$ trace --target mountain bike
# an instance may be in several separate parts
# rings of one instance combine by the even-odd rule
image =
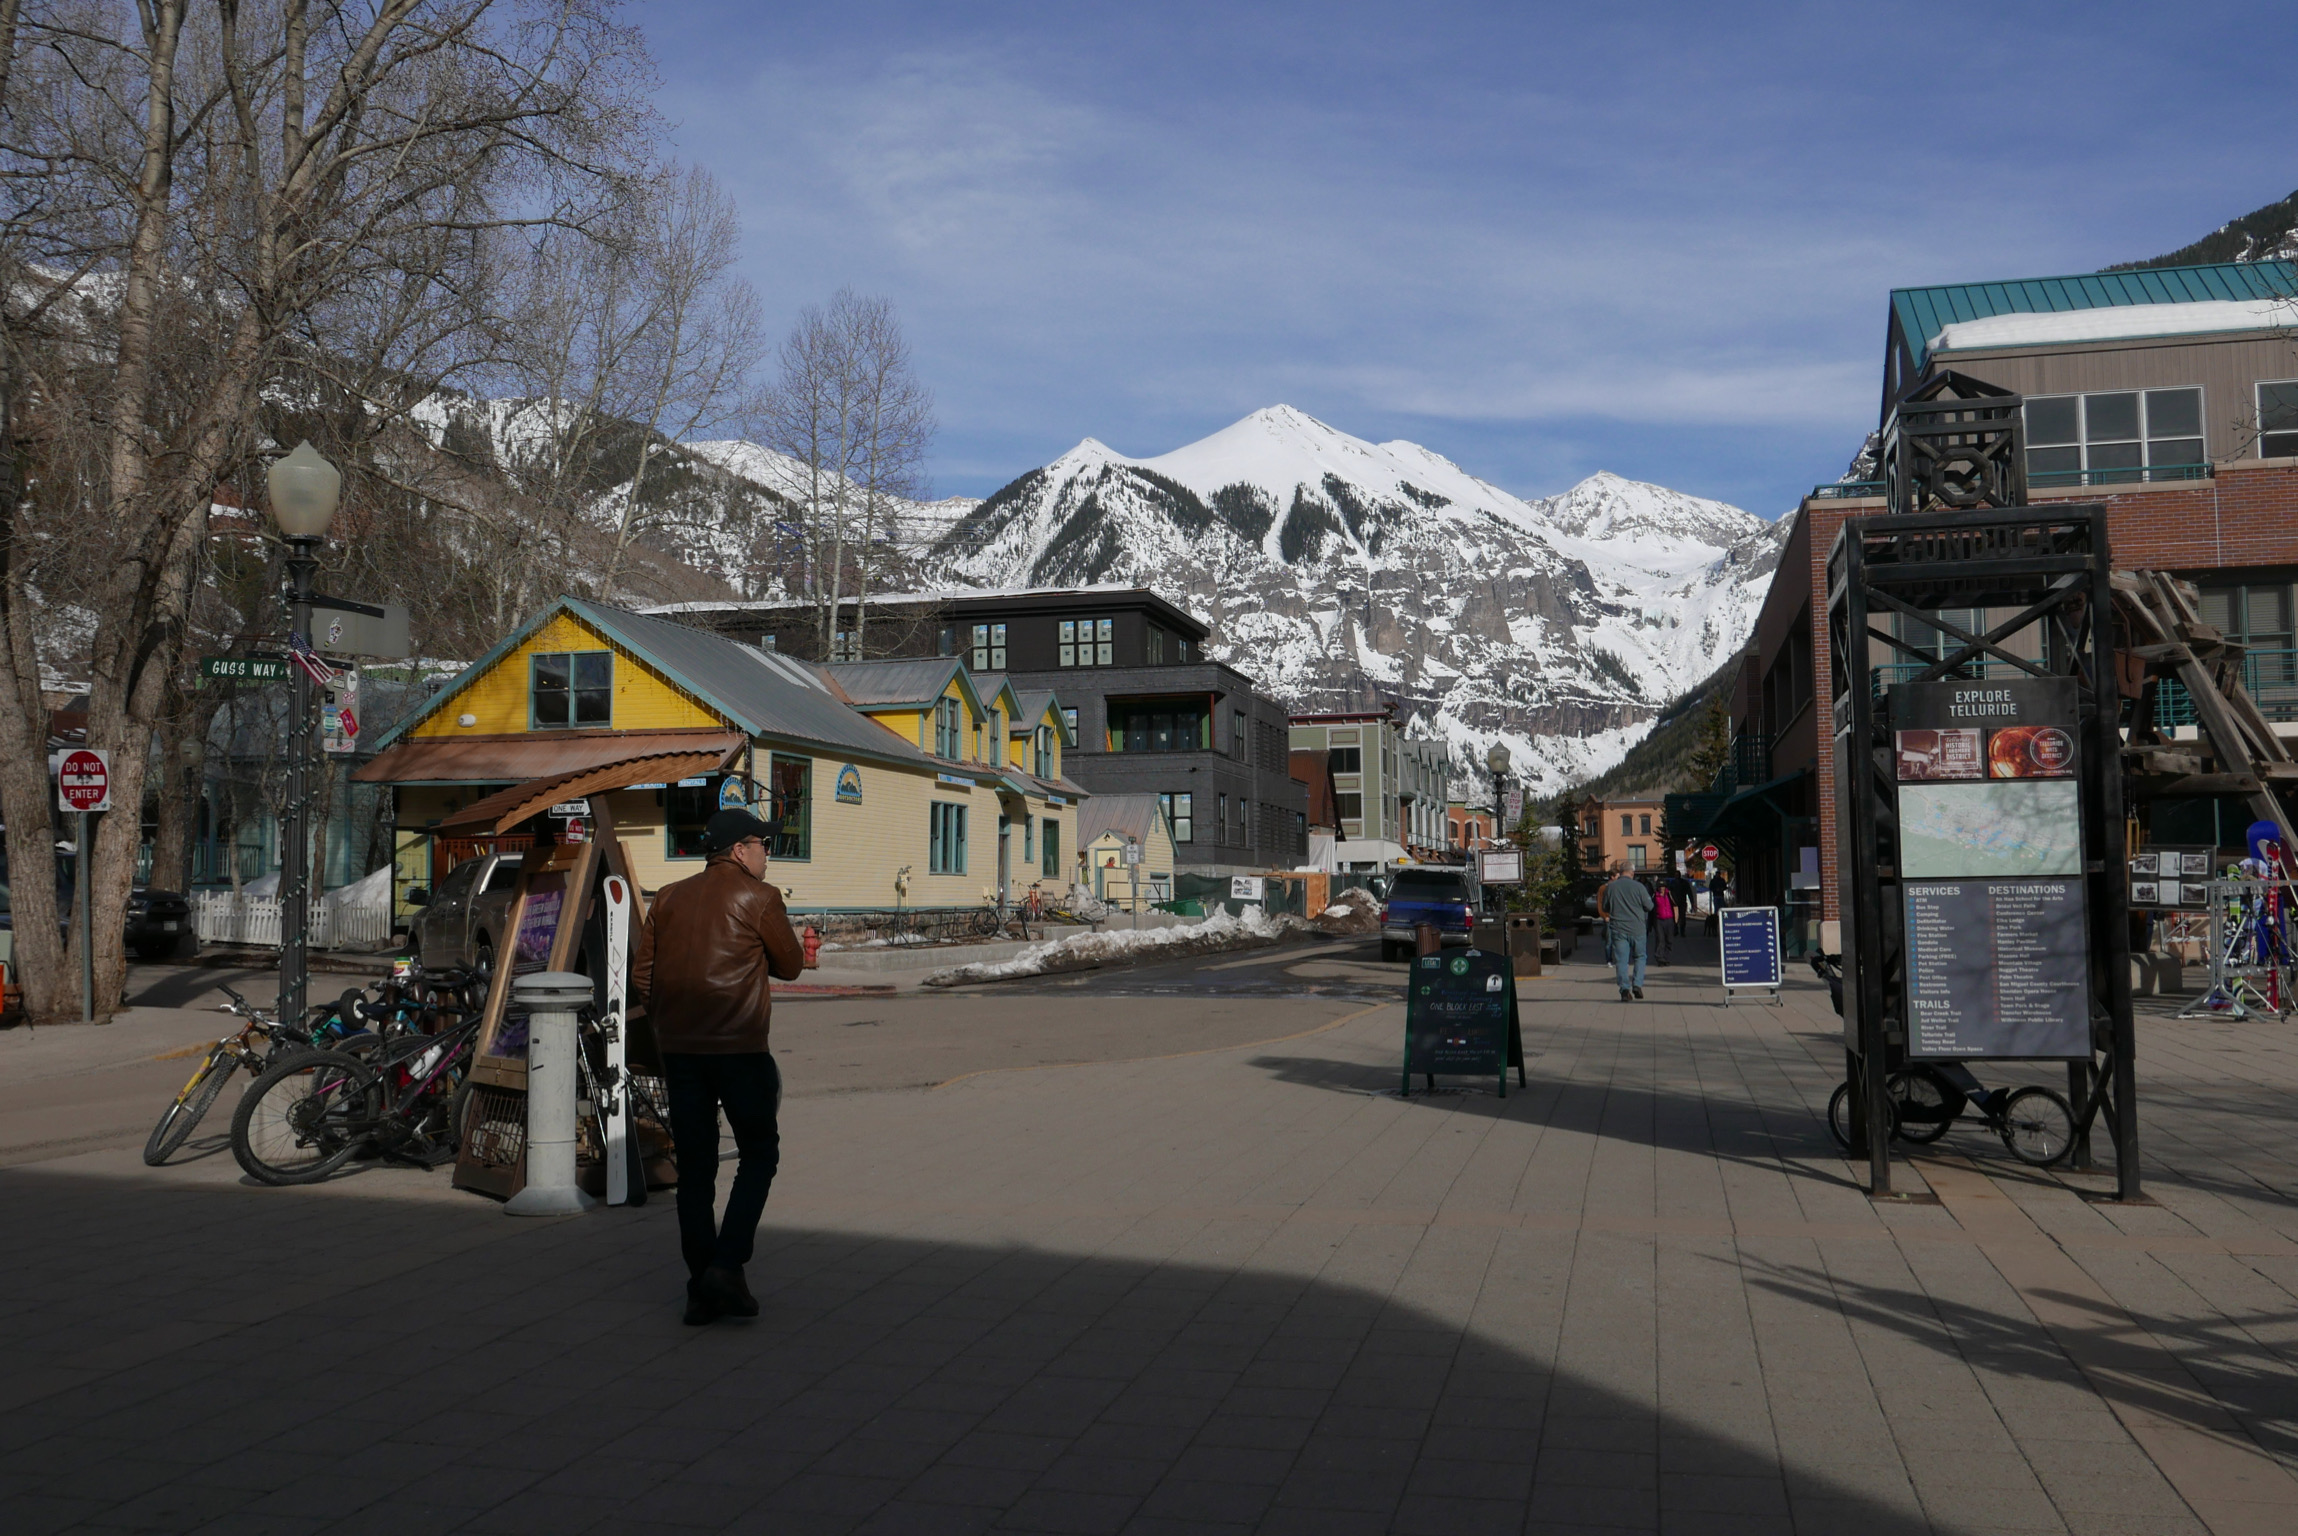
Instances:
[[[246,1020],[240,1031],[209,1046],[198,1067],[164,1110],[149,1136],[142,1155],[148,1166],[160,1166],[183,1145],[221,1094],[234,1072],[244,1067],[252,1078],[259,1075],[287,1050],[332,1044],[352,1046],[364,1031],[355,1018],[348,1023],[337,1005],[315,1006],[301,1029],[283,1029],[272,1012],[255,1007],[228,985],[222,987],[229,1001],[218,1010]]]
[[[267,1068],[244,1094],[233,1119],[233,1152],[241,1167],[257,1181],[278,1186],[320,1181],[363,1150],[432,1167],[453,1153],[461,1090],[484,1015],[472,1010],[438,1034],[398,1029],[370,1053],[329,1048],[294,1052]]]

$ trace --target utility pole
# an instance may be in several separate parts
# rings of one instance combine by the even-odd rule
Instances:
[[[280,887],[282,906],[282,948],[277,1016],[284,1025],[300,1021],[307,1005],[310,886],[310,839],[311,757],[316,729],[311,618],[317,547],[323,542],[340,496],[340,472],[305,442],[271,467],[266,477],[274,514],[289,547],[286,561],[291,693],[287,735],[289,786]]]

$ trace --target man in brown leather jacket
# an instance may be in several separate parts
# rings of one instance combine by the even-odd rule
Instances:
[[[679,1173],[676,1197],[682,1250],[690,1275],[684,1322],[698,1326],[721,1316],[755,1317],[759,1310],[743,1276],[778,1161],[779,1072],[769,1049],[770,977],[792,981],[802,972],[803,954],[778,889],[764,881],[771,827],[744,810],[716,812],[705,825],[703,843],[709,859],[701,872],[661,890],[643,927],[632,971],[632,996],[645,1002],[664,1062],[669,1114]],[[714,1220],[720,1110],[735,1136],[739,1161],[722,1222]]]

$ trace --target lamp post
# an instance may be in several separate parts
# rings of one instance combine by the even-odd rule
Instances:
[[[289,784],[281,871],[282,931],[278,1017],[284,1023],[299,1022],[307,1003],[310,872],[308,817],[312,775],[310,758],[315,726],[313,680],[301,664],[289,666],[291,692],[288,735]],[[290,650],[309,650],[316,553],[339,502],[341,473],[305,441],[269,468],[267,483],[274,516],[286,540]]]
[[[1485,762],[1493,778],[1493,798],[1494,824],[1497,835],[1491,841],[1501,843],[1514,830],[1505,825],[1505,781],[1511,762],[1511,756],[1505,744],[1496,742],[1487,752]]]

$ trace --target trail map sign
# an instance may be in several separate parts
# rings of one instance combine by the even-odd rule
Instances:
[[[76,749],[63,753],[58,761],[57,778],[60,807],[66,811],[86,813],[109,811],[110,793],[108,750]]]
[[[1769,989],[1775,1005],[1784,975],[1780,939],[1780,909],[1773,907],[1726,907],[1718,912],[1722,979],[1727,1005],[1734,989]]]
[[[1500,1097],[1506,1097],[1506,1069],[1515,1067],[1521,1087],[1525,1080],[1520,1020],[1512,962],[1503,954],[1471,949],[1417,957],[1409,969],[1402,1093],[1409,1097],[1413,1074],[1420,1073],[1433,1090],[1435,1074],[1496,1077]]]
[[[2072,678],[1902,683],[1890,695],[1905,924],[1910,1057],[1983,1059],[2090,1058],[2087,929],[2078,781],[2078,702]]]

